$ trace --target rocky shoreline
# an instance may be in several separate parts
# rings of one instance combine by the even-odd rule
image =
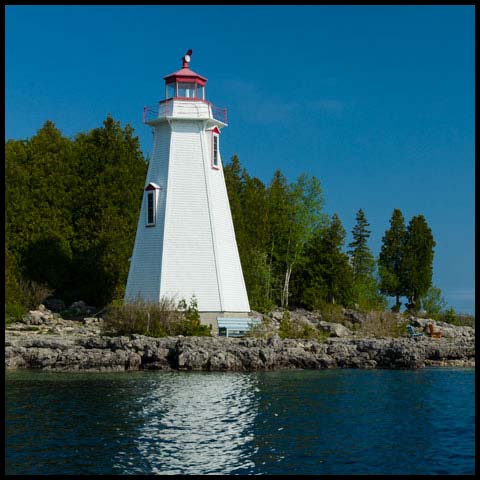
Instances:
[[[310,340],[272,338],[268,339],[212,337],[177,337],[153,338],[140,335],[109,337],[97,335],[71,335],[37,334],[6,332],[5,347],[5,368],[10,369],[37,369],[51,371],[123,371],[142,370],[251,371],[282,369],[367,368],[414,369],[430,366],[450,366],[475,367],[475,337],[463,337],[434,339],[425,337],[407,338],[359,339],[327,338],[324,343]]]
[[[442,333],[442,338],[433,338],[426,335],[414,337],[388,337],[372,338],[358,335],[342,325],[315,319],[310,312],[300,311],[292,313],[297,322],[316,322],[317,328],[323,328],[330,336],[323,341],[299,339],[281,339],[278,335],[278,325],[269,332],[267,338],[187,337],[176,337],[154,338],[141,335],[121,336],[107,336],[102,333],[102,319],[90,317],[73,320],[66,320],[41,305],[38,310],[29,312],[21,322],[8,325],[5,331],[5,369],[34,369],[64,372],[157,370],[204,371],[253,371],[283,369],[367,368],[402,369],[415,369],[430,366],[448,366],[475,367],[475,328],[467,326],[456,327],[452,325],[427,319],[410,318],[409,324],[417,328],[424,328],[430,322]],[[283,313],[273,311],[270,317],[273,321]]]

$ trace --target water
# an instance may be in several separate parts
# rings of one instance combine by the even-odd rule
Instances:
[[[149,372],[82,374],[49,373],[24,371],[6,373],[6,474],[382,474],[474,474],[474,369],[430,369],[413,371],[366,370],[283,371],[255,373],[203,373]]]

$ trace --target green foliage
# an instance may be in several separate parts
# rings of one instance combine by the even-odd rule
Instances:
[[[437,319],[441,311],[447,306],[447,302],[445,300],[442,296],[440,288],[431,285],[425,294],[419,297],[419,302],[421,306],[428,314],[432,319]]]
[[[378,290],[377,282],[374,277],[366,278],[364,277],[354,282],[353,289],[353,294],[355,301],[358,310],[362,311],[379,310],[385,310],[387,306],[387,300]]]
[[[250,177],[242,167],[237,156],[233,156],[230,163],[224,166],[224,173],[243,273],[251,307],[255,310],[266,313],[277,304],[288,305],[298,303],[300,294],[298,287],[302,277],[302,267],[306,260],[305,251],[306,244],[316,228],[323,220],[322,208],[323,198],[319,181],[314,177],[309,177],[305,174],[300,175],[296,182],[288,183],[284,175],[278,169],[267,187],[259,179]]]
[[[81,298],[90,304],[101,306],[123,296],[135,234],[147,165],[141,152],[138,138],[133,136],[133,129],[127,125],[123,128],[109,116],[101,127],[78,135],[72,140],[64,137],[51,121],[47,121],[34,137],[24,141],[8,140],[5,145],[6,225],[6,249],[11,265],[6,273],[6,303],[27,306],[30,300],[22,298],[20,283],[27,285],[23,290],[39,290],[38,285],[48,288],[68,303]]]
[[[401,271],[405,246],[406,232],[403,215],[399,209],[394,209],[390,221],[390,229],[387,230],[382,238],[382,245],[378,261],[380,281],[379,286],[380,292],[386,295],[396,297],[396,303],[393,310],[398,312],[400,308],[400,296],[404,295],[404,288],[401,282]]]
[[[445,313],[442,318],[442,320],[448,323],[456,325],[460,325],[459,324],[455,310],[451,307],[445,311]]]
[[[11,303],[7,304],[5,304],[5,323],[8,324],[14,322],[20,321],[25,313],[26,313],[25,307],[19,304]]]
[[[308,245],[306,251],[307,260],[305,266],[302,302],[305,307],[311,309],[321,309],[325,303],[339,303],[345,305],[351,305],[353,298],[353,273],[346,254],[342,252],[345,236],[345,231],[338,216],[334,214],[326,227],[318,228]]]
[[[288,338],[295,339],[303,339],[323,341],[330,335],[326,333],[321,332],[311,325],[305,323],[295,322],[291,319],[289,311],[285,311],[280,323],[279,334],[280,338],[284,339]]]
[[[418,311],[420,298],[427,293],[432,281],[434,250],[435,242],[431,231],[423,215],[413,216],[410,222],[407,229],[401,269],[401,282],[409,303],[407,307],[410,311],[414,312]]]
[[[121,335],[140,334],[153,337],[175,336],[179,335],[190,336],[201,336],[210,335],[210,327],[201,324],[195,298],[191,299],[189,305],[183,300],[177,305],[173,299],[164,297],[157,303],[146,302],[139,298],[134,303],[119,305],[116,301],[108,306],[103,316],[103,329],[105,334],[112,335]]]
[[[367,228],[369,224],[362,209],[359,209],[356,216],[356,223],[352,231],[353,241],[348,245],[350,249],[348,253],[350,257],[353,271],[354,279],[370,278],[373,274],[375,262],[374,263],[374,258],[367,244],[367,242],[371,232]]]
[[[350,250],[348,251],[353,273],[353,300],[360,310],[377,310],[386,308],[387,302],[380,292],[375,275],[375,270],[376,266],[373,254],[367,244],[371,232],[368,229],[369,224],[362,209],[357,212],[356,219],[356,223],[352,232],[353,240],[349,245]]]
[[[263,317],[260,323],[252,325],[246,335],[247,337],[268,339],[276,335],[277,332],[274,323],[272,319],[268,317]]]
[[[179,309],[184,311],[184,316],[185,318],[183,332],[182,334],[186,336],[211,336],[211,326],[203,325],[200,322],[200,316],[198,310],[198,303],[194,295],[190,301],[188,307],[184,299],[179,304]]]
[[[6,227],[5,244],[6,259],[5,272],[6,309],[9,318],[18,318],[21,309],[35,308],[52,292],[67,303],[80,299],[99,308],[108,305],[112,315],[125,322],[125,331],[132,329],[128,322],[140,325],[136,330],[158,335],[171,331],[160,321],[156,327],[145,321],[161,314],[145,306],[137,312],[122,304],[148,163],[141,153],[139,141],[129,125],[123,126],[108,115],[101,127],[66,139],[50,120],[29,140],[8,140],[5,144]],[[243,273],[251,308],[266,313],[276,305],[322,309],[329,305],[357,306],[361,309],[384,308],[385,301],[381,294],[407,297],[414,308],[431,285],[434,240],[423,216],[413,217],[406,232],[401,212],[394,209],[390,228],[384,236],[378,271],[380,282],[376,277],[374,259],[367,245],[370,232],[364,212],[359,209],[348,256],[344,251],[345,231],[337,215],[327,218],[323,212],[324,199],[319,179],[303,174],[291,182],[277,169],[268,185],[251,175],[242,167],[237,156],[233,156],[230,163],[223,168]],[[196,306],[185,306],[188,334],[206,334],[195,313]],[[159,309],[166,312],[167,304]]]

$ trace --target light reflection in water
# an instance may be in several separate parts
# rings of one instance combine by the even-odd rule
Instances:
[[[204,374],[199,378],[199,373],[163,376],[137,400],[142,405],[141,412],[140,426],[135,439],[135,447],[143,461],[142,472],[149,471],[156,474],[166,474],[231,473],[235,470],[248,471],[254,467],[251,457],[255,450],[253,443],[253,424],[258,409],[254,393],[258,390],[255,377],[243,374],[228,373]],[[124,473],[138,472],[138,459],[122,458],[122,452],[118,452],[117,457],[114,462],[129,465]],[[131,469],[135,463],[137,468]]]

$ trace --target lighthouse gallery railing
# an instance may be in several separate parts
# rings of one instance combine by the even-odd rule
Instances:
[[[172,116],[173,112],[173,100],[202,102],[208,106],[211,110],[211,114],[213,118],[223,123],[228,124],[226,108],[215,106],[210,102],[196,98],[186,98],[177,97],[161,101],[157,104],[152,106],[145,106],[143,113],[143,123],[145,123],[161,118]]]

